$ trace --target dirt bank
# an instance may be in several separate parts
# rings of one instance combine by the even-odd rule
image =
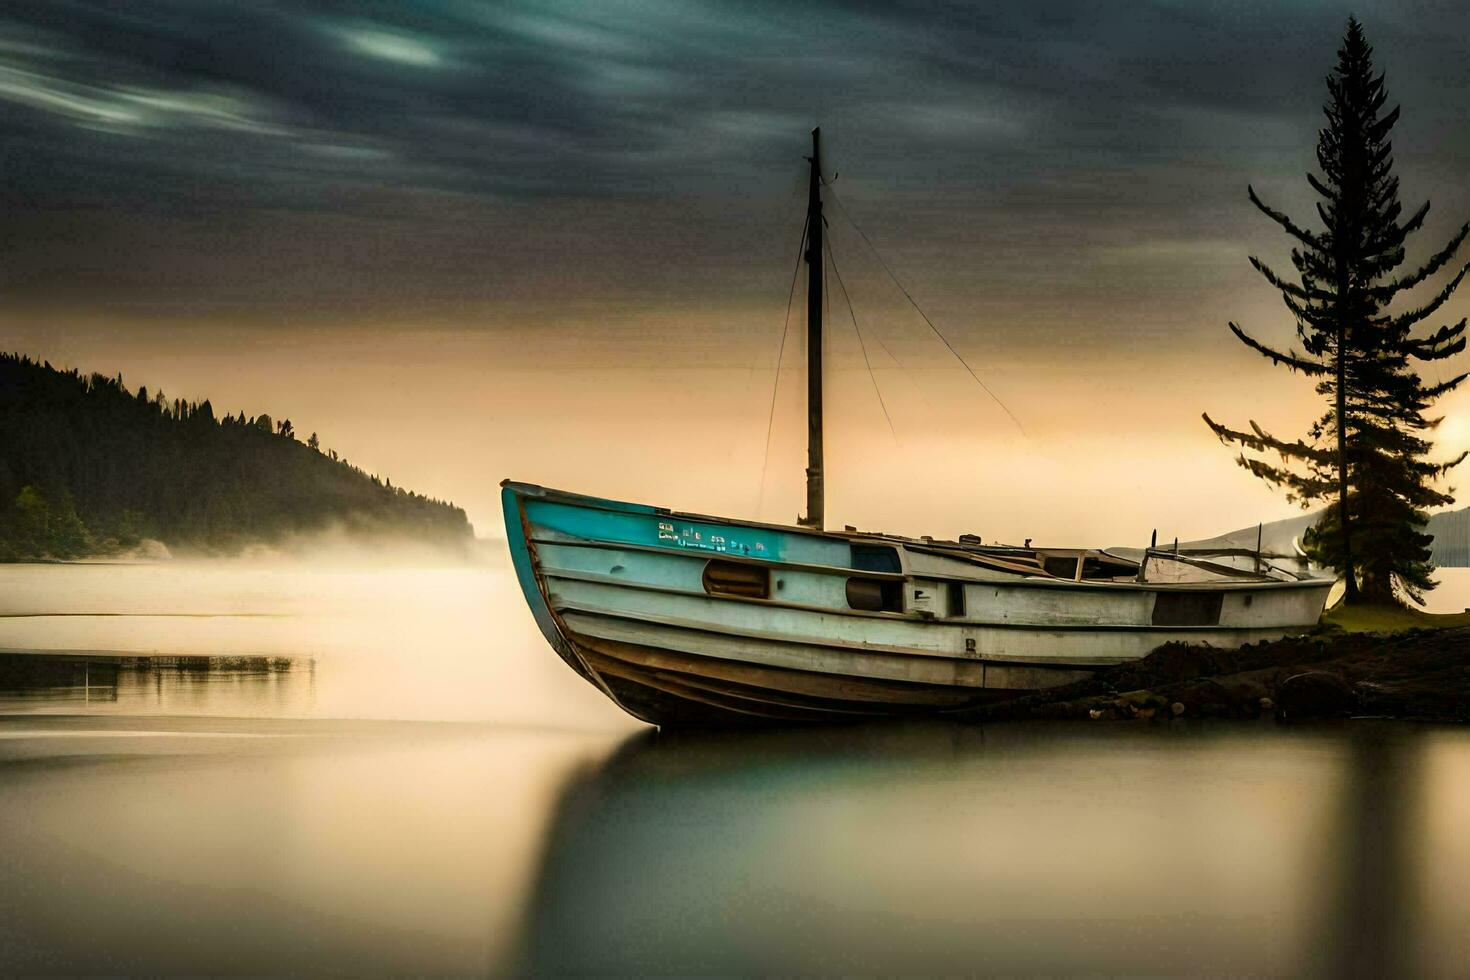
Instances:
[[[1417,720],[1470,723],[1470,628],[1422,629],[1389,634],[1336,632],[1256,644],[1232,651],[1170,643],[1143,659],[1103,670],[1088,680],[968,712],[965,717],[980,721],[1024,718],[1165,719],[1172,717],[1255,717],[1267,712],[1285,720],[1325,717],[1374,716]]]

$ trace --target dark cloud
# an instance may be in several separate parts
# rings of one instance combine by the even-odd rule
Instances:
[[[119,302],[147,308],[415,306],[488,302],[576,279],[580,290],[702,288],[716,301],[738,301],[766,288],[782,260],[732,272],[756,241],[778,239],[810,125],[823,123],[842,191],[892,239],[916,237],[960,266],[1007,274],[1018,296],[1060,247],[1081,282],[1220,255],[1252,219],[1239,200],[1246,179],[1299,196],[1327,71],[1348,9],[1335,3],[707,3],[666,0],[486,4],[461,0],[370,4],[11,0],[0,14],[0,126],[4,131],[4,286],[10,296]],[[1457,41],[1470,29],[1470,12],[1427,4],[1358,7],[1407,112],[1401,129],[1407,193],[1430,192],[1456,212],[1470,202],[1453,177],[1468,144],[1458,118],[1470,90]],[[687,262],[697,276],[655,272],[657,253]],[[930,280],[939,292],[956,285],[942,268]]]

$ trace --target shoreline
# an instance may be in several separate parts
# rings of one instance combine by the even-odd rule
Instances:
[[[1281,722],[1328,718],[1372,718],[1470,725],[1470,625],[1385,632],[1349,632],[1331,629],[1304,636],[1262,642],[1233,650],[1169,643],[1142,659],[1106,668],[1085,680],[959,713],[964,720],[978,722],[1027,719],[1162,720],[1173,718],[1251,718],[1273,714]]]

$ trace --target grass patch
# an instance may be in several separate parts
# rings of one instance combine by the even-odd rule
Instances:
[[[1323,626],[1336,628],[1349,632],[1375,632],[1392,633],[1415,629],[1439,629],[1464,626],[1470,626],[1470,612],[1447,614],[1434,614],[1399,605],[1368,605],[1348,606],[1340,603],[1324,613],[1321,622]]]

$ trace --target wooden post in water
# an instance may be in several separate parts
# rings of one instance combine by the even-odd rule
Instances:
[[[806,471],[807,500],[805,516],[798,519],[799,525],[820,529],[824,527],[825,514],[824,501],[823,398],[823,343],[824,230],[821,195],[820,128],[812,130],[813,152],[811,156],[808,215],[808,248],[805,257],[808,267],[807,310],[808,465]]]

